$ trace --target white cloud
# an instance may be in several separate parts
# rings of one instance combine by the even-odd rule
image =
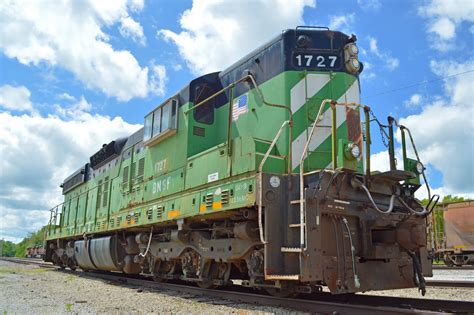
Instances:
[[[363,63],[364,69],[363,67],[363,72],[361,73],[360,78],[365,81],[370,80],[376,77],[376,73],[374,72],[373,71],[373,66],[370,62],[366,61],[364,61]],[[366,55],[366,51],[362,49],[361,50],[362,54],[365,55]]]
[[[31,93],[26,87],[22,86],[12,86],[7,84],[7,85],[0,86],[0,106],[8,110],[24,111],[33,112],[33,108],[30,99]]]
[[[474,72],[449,78],[444,82],[444,97],[438,97],[432,102],[424,106],[420,114],[409,116],[400,120],[402,124],[410,128],[412,132],[422,159],[429,163],[443,174],[443,190],[449,194],[464,194],[474,197],[474,164],[471,160],[474,156],[474,106],[472,106],[472,82],[474,82]],[[474,59],[464,63],[448,62],[431,62],[432,70],[438,75],[443,77],[474,68]]]
[[[0,213],[2,218],[0,226],[0,237],[21,237],[47,223],[49,208],[61,202],[61,192],[59,185],[64,179],[88,160],[89,156],[101,148],[101,145],[119,137],[129,135],[138,129],[141,125],[133,125],[126,122],[120,117],[111,118],[107,116],[93,115],[83,111],[91,106],[83,97],[72,109],[63,111],[60,115],[37,116],[27,115],[16,116],[9,113],[0,113],[0,149],[2,156],[0,163]]]
[[[177,63],[178,64],[175,64],[172,66],[173,70],[178,71],[182,70],[182,65]]]
[[[390,52],[384,52],[380,51],[378,47],[378,40],[372,37],[368,37],[369,44],[369,48],[370,52],[374,55],[381,61],[384,63],[386,68],[391,71],[395,70],[399,65],[399,59],[392,56]]]
[[[379,0],[357,0],[358,5],[364,10],[372,10],[376,11],[380,9],[381,5],[381,4]]]
[[[184,11],[180,19],[182,31],[178,33],[164,29],[159,31],[158,35],[176,44],[182,57],[186,62],[189,68],[196,74],[201,74],[224,69],[244,55],[277,35],[281,30],[303,24],[303,11],[305,7],[315,7],[315,0],[293,0],[290,6],[286,0],[269,1],[265,0],[248,0],[236,1],[214,0],[194,0],[192,8]]]
[[[98,89],[107,95],[114,97],[121,101],[127,101],[134,97],[145,97],[151,92],[157,94],[150,82],[149,67],[141,67],[133,55],[128,50],[115,50],[108,41],[109,37],[103,30],[121,22],[124,29],[131,36],[140,37],[141,26],[131,23],[128,11],[141,9],[144,4],[125,0],[115,1],[7,1],[0,2],[0,19],[2,23],[0,30],[0,48],[7,57],[17,59],[20,63],[28,65],[37,65],[43,63],[64,68],[71,72],[89,88]]]
[[[76,100],[76,98],[67,93],[63,93],[56,96],[57,99],[71,102]]]
[[[143,32],[143,27],[137,22],[130,17],[129,16],[121,18],[121,25],[119,29],[120,34],[125,37],[130,38],[144,46],[146,43],[146,39]]]
[[[432,102],[417,94],[412,95],[408,102],[415,103],[422,108],[421,113],[400,118],[399,122],[411,130],[421,161],[428,167],[427,172],[428,181],[432,184],[430,178],[435,170],[439,171],[442,175],[442,181],[441,185],[432,189],[432,193],[437,193],[442,197],[450,194],[467,198],[474,198],[474,164],[472,160],[474,156],[474,106],[472,106],[472,82],[474,82],[474,72],[456,76],[451,75],[463,72],[467,69],[474,69],[474,60],[472,59],[464,63],[460,63],[452,61],[430,62],[431,70],[440,77],[453,76],[446,79],[444,83],[443,95],[434,95]],[[388,170],[388,154],[386,150],[372,155],[371,164],[373,170]],[[427,197],[427,192],[425,188],[421,188],[417,194],[420,199]],[[409,157],[415,157],[410,145],[408,145]],[[401,161],[400,147],[396,151],[397,159]],[[401,136],[397,133],[396,138],[400,146]]]
[[[432,25],[430,26],[429,31],[432,32],[436,33],[442,40],[447,40],[451,39],[455,37],[455,25],[450,19],[446,18],[441,18],[435,21],[434,21]]]
[[[151,81],[151,85],[153,89],[156,93],[160,95],[164,95],[167,81],[168,81],[167,73],[166,72],[166,68],[162,65],[157,65],[153,64],[151,68],[152,69],[152,73],[150,81]]]
[[[371,155],[370,160],[370,164],[371,171],[376,171],[385,172],[389,170],[390,168],[388,151],[382,151]]]
[[[406,106],[404,107],[411,108],[416,107],[420,105],[423,98],[422,95],[418,94],[414,94],[408,99],[410,100],[405,101],[404,105]]]
[[[340,15],[336,16],[336,15],[329,16],[329,28],[332,30],[342,31],[343,32],[350,35],[353,31],[353,24],[355,20],[355,15],[353,12],[352,14]]]
[[[421,6],[417,9],[420,15],[428,19],[428,25],[427,29],[428,33],[433,34],[432,45],[436,50],[445,51],[452,49],[454,47],[453,43],[456,37],[456,30],[464,22],[471,24],[474,22],[474,1],[470,0],[444,1],[446,0],[432,0]]]

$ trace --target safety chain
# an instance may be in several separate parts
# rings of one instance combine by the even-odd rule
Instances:
[[[388,148],[388,141],[389,137],[386,132],[384,128],[386,128],[389,126],[381,124],[380,122],[373,112],[371,108],[369,111],[369,112],[373,119],[370,121],[374,121],[375,120],[379,127],[379,129],[381,136],[382,142],[385,147]]]

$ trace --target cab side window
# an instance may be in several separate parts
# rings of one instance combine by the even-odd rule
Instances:
[[[144,142],[148,141],[161,135],[177,128],[177,116],[178,104],[175,99],[171,99],[156,109],[145,117],[144,132]]]
[[[197,122],[205,124],[212,124],[214,121],[214,110],[216,98],[214,97],[201,105],[194,110],[194,118]],[[195,96],[194,101],[194,106],[200,103],[212,95],[217,91],[213,91],[207,84],[200,84],[195,88],[194,93]]]

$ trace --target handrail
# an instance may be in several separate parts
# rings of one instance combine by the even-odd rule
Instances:
[[[305,240],[305,229],[304,225],[305,221],[304,204],[304,187],[303,189],[304,183],[304,160],[305,160],[309,145],[317,125],[320,119],[321,114],[324,108],[327,103],[335,103],[335,101],[330,99],[326,99],[322,101],[322,102],[317,115],[315,119],[311,130],[302,152],[299,165],[300,169],[300,179],[299,177],[300,185],[300,203],[299,201],[300,207],[300,246],[303,250],[307,242]]]
[[[263,192],[262,194],[263,186],[262,182],[263,180],[262,175],[263,167],[271,152],[276,143],[280,137],[283,130],[286,125],[290,125],[290,120],[284,121],[276,135],[273,140],[270,146],[261,161],[258,170],[258,189],[259,193],[258,206],[258,220],[260,236],[260,241],[265,244],[266,243],[264,239],[263,233],[262,210],[262,204]]]
[[[305,209],[304,202],[305,204],[304,187],[304,162],[307,157],[307,152],[311,141],[318,123],[320,121],[323,110],[326,104],[329,103],[332,110],[332,155],[333,169],[335,169],[337,164],[336,144],[337,139],[336,134],[337,129],[336,122],[336,106],[349,106],[359,108],[368,108],[368,107],[355,102],[349,103],[343,102],[340,103],[331,99],[324,99],[321,104],[306,142],[300,159],[299,168],[299,172],[300,198],[299,202],[300,206],[300,246],[302,250],[306,250],[307,241],[306,240],[305,213]],[[370,160],[367,165],[370,167]],[[370,156],[365,158],[370,159]]]
[[[419,163],[423,166],[422,173],[421,171],[427,190],[428,196],[428,200],[432,201],[431,200],[431,191],[425,174],[425,170],[424,166],[419,157],[419,155],[415,144],[411,133],[410,129],[403,125],[399,124],[397,120],[394,118],[389,116],[389,123],[390,123],[389,127],[394,123],[399,129],[400,127],[402,138],[402,148],[404,167],[407,159],[406,154],[406,150],[405,131],[407,131],[409,136],[410,141],[418,163]],[[393,147],[393,138],[390,138],[390,142]],[[393,130],[391,127],[391,131],[392,137],[393,137]]]

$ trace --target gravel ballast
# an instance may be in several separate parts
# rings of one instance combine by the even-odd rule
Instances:
[[[89,314],[93,313],[112,314],[143,314],[160,313],[187,314],[191,313],[245,314],[251,313],[270,314],[279,314],[293,312],[289,309],[233,302],[209,297],[191,295],[171,290],[152,289],[117,283],[103,280],[80,277],[76,274],[61,272],[30,265],[22,265],[4,261],[0,261],[0,311],[4,314]],[[463,288],[429,288],[425,298],[474,301],[474,290]],[[370,292],[366,294],[376,295],[411,297],[421,297],[415,289],[405,289],[380,292]]]

